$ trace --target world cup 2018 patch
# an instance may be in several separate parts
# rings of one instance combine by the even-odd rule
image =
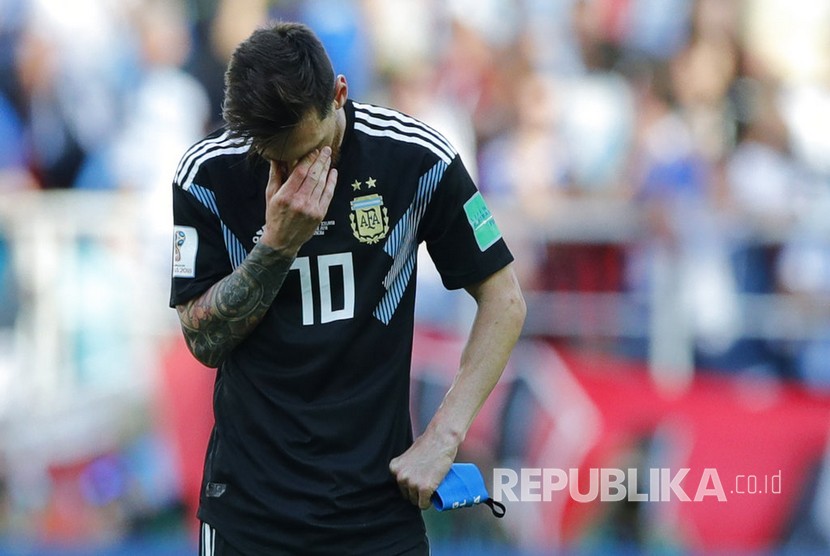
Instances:
[[[182,278],[191,278],[195,277],[195,266],[198,247],[198,234],[195,228],[183,226],[175,226],[174,231],[172,276]]]
[[[501,239],[502,235],[483,197],[480,192],[476,192],[464,205],[464,210],[469,223],[473,231],[477,243],[480,250],[484,251]]]

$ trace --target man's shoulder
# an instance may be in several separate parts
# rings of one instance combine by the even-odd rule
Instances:
[[[370,140],[387,142],[431,154],[448,164],[457,156],[457,151],[446,137],[430,125],[417,118],[395,109],[373,104],[352,101],[354,112],[354,131]]]
[[[229,168],[234,167],[239,158],[247,157],[251,142],[232,136],[226,128],[220,127],[196,142],[184,152],[177,167],[173,182],[183,189],[188,190],[203,170],[210,167],[224,167]]]

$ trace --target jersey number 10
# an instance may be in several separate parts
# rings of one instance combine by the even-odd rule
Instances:
[[[317,256],[317,270],[320,306],[320,323],[325,323],[353,318],[354,314],[355,295],[353,261],[351,253],[347,252]],[[311,257],[297,257],[290,268],[299,271],[302,306],[303,325],[314,325],[314,300],[312,288]],[[342,268],[342,294],[343,304],[342,308],[334,309],[332,301],[332,268],[338,266]]]

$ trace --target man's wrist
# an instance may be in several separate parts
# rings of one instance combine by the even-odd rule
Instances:
[[[436,416],[426,429],[425,434],[437,445],[444,451],[455,453],[465,438],[465,431],[458,427],[454,427],[449,424],[443,422]]]
[[[294,249],[284,246],[280,246],[264,241],[260,241],[254,247],[249,256],[253,256],[261,264],[270,266],[276,264],[281,266],[287,262],[290,267],[297,255],[299,249]]]

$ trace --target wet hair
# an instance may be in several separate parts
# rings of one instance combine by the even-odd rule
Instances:
[[[312,111],[322,119],[330,113],[334,97],[335,77],[331,62],[321,42],[307,26],[298,23],[278,22],[268,27],[259,29],[237,47],[230,60],[225,76],[225,97],[223,107],[223,117],[232,136],[244,140],[252,139],[252,148],[259,150],[268,146]]]

